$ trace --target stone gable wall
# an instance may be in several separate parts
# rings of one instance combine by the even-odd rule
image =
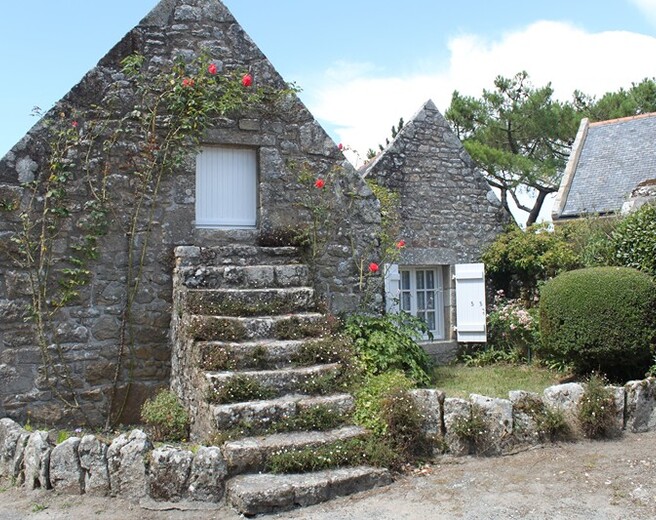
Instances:
[[[175,173],[165,177],[159,190],[159,204],[155,210],[141,287],[135,299],[134,316],[127,334],[134,335],[134,347],[126,353],[117,400],[121,402],[131,380],[123,422],[136,421],[141,402],[157,388],[168,384],[170,369],[169,324],[171,313],[171,282],[175,245],[210,245],[236,242],[255,243],[260,234],[306,224],[308,217],[297,205],[305,190],[297,181],[298,171],[290,164],[303,164],[318,177],[336,169],[341,171],[329,189],[337,200],[336,233],[317,262],[316,286],[327,307],[334,311],[354,309],[358,302],[358,276],[352,256],[371,249],[380,218],[376,199],[296,95],[292,95],[276,105],[218,119],[202,141],[206,144],[225,144],[255,147],[259,155],[259,229],[222,232],[195,228],[195,152],[191,152]],[[74,113],[81,130],[106,110],[111,121],[134,109],[135,97],[119,66],[122,59],[135,52],[143,53],[150,75],[167,68],[178,56],[190,61],[204,50],[221,71],[250,70],[255,84],[281,88],[286,86],[275,70],[219,0],[164,0],[84,77],[81,82],[0,161],[0,200],[12,197],[25,205],[26,192],[21,184],[40,178],[48,159],[48,145],[52,137],[45,120]],[[113,205],[107,235],[101,238],[99,259],[90,265],[91,283],[81,289],[81,297],[61,311],[50,341],[60,347],[70,367],[76,393],[91,422],[100,424],[107,412],[108,397],[116,366],[128,260],[125,226],[133,201],[134,182],[124,160],[143,144],[138,136],[125,135],[113,157],[94,156],[89,164],[99,172],[106,164]],[[10,246],[12,237],[20,223],[18,210],[0,212],[0,239],[5,246],[0,253],[0,415],[25,422],[28,411],[34,419],[49,424],[80,421],[56,400],[44,373],[40,351],[36,344],[33,326],[25,321],[30,303],[27,272],[17,267]],[[57,258],[65,257],[79,232],[83,206],[90,196],[81,171],[74,169],[70,190],[72,217],[64,221],[54,252]],[[144,221],[138,230],[138,242],[146,238]],[[112,101],[117,88],[119,102]],[[81,164],[81,157],[71,158]]]

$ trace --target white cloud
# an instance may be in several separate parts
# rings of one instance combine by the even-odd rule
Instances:
[[[426,68],[416,74],[394,77],[377,74],[375,64],[338,63],[325,74],[322,85],[308,92],[308,106],[317,117],[333,129],[336,139],[364,153],[370,147],[375,147],[389,135],[391,126],[402,116],[407,121],[430,97],[443,112],[448,107],[452,91],[456,89],[463,94],[480,96],[483,88],[492,88],[493,79],[498,75],[511,76],[522,70],[527,70],[534,85],[539,86],[551,82],[557,96],[568,100],[575,89],[597,96],[654,75],[653,62],[645,57],[656,55],[656,38],[623,31],[588,33],[570,24],[560,22],[540,21],[520,30],[506,33],[497,40],[487,40],[476,35],[464,34],[453,38],[449,43],[449,63],[431,71]],[[656,6],[656,0],[633,0],[646,5]]]
[[[648,18],[652,24],[656,25],[656,0],[628,0],[633,4]]]

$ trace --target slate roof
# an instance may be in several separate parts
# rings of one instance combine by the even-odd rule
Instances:
[[[587,214],[606,214],[620,211],[623,204],[638,184],[646,180],[656,178],[656,113],[592,123],[583,118],[576,138],[554,206],[553,219],[575,218]]]

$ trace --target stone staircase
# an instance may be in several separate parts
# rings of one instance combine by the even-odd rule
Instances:
[[[308,267],[303,265],[296,248],[235,245],[203,248],[190,246],[179,247],[175,250],[173,333],[172,388],[180,396],[193,418],[192,437],[197,442],[220,444],[227,468],[226,500],[242,514],[251,515],[308,505],[390,483],[388,470],[363,466],[292,475],[267,473],[269,458],[276,453],[315,447],[365,436],[366,431],[345,421],[353,407],[353,397],[339,389],[342,366],[338,356],[324,355],[313,357],[323,343],[330,342],[330,319],[317,311]],[[301,428],[302,418],[313,414],[341,420],[318,429]]]

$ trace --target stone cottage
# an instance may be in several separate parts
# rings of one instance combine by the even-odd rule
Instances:
[[[362,269],[371,262],[382,262],[380,204],[368,185],[219,0],[163,0],[0,160],[0,416],[49,424],[136,422],[141,403],[157,389],[171,385],[194,413],[210,411],[197,389],[209,378],[197,365],[218,371],[211,361],[217,340],[231,344],[219,352],[233,354],[236,341],[259,353],[265,341],[288,342],[326,327],[326,315],[356,310],[365,289],[375,293],[369,307],[383,309],[383,278]],[[400,194],[403,239],[408,243],[392,272],[397,274],[395,294],[388,285],[387,306],[391,311],[397,298],[401,307],[429,319],[436,338],[446,341],[484,340],[484,317],[481,331],[480,268],[457,270],[456,264],[478,262],[481,249],[500,231],[507,217],[440,114],[430,101],[379,158],[367,168],[366,177]],[[202,87],[222,76],[238,78],[223,89],[239,101],[246,90],[262,93],[213,117],[196,141],[169,132],[195,109]],[[479,280],[470,302],[479,320],[469,335],[464,317],[457,338],[453,275],[469,288],[469,280]],[[288,362],[290,343],[275,343],[282,361]],[[310,252],[300,257],[296,248],[302,241]],[[186,113],[175,112],[183,101]]]
[[[435,357],[452,356],[458,342],[485,342],[485,299],[484,266],[478,262],[485,246],[492,242],[509,220],[509,216],[481,174],[474,167],[472,160],[433,102],[429,100],[380,155],[364,168],[364,177],[400,195],[400,235],[405,243],[396,259],[385,267],[386,311],[402,310],[421,317],[427,323],[434,339],[424,347]]]
[[[656,112],[634,116],[591,123],[587,118],[582,119],[553,207],[552,218],[555,223],[562,223],[574,219],[596,215],[603,216],[616,215],[634,210],[647,201],[656,199],[656,175],[654,171],[656,164]]]

